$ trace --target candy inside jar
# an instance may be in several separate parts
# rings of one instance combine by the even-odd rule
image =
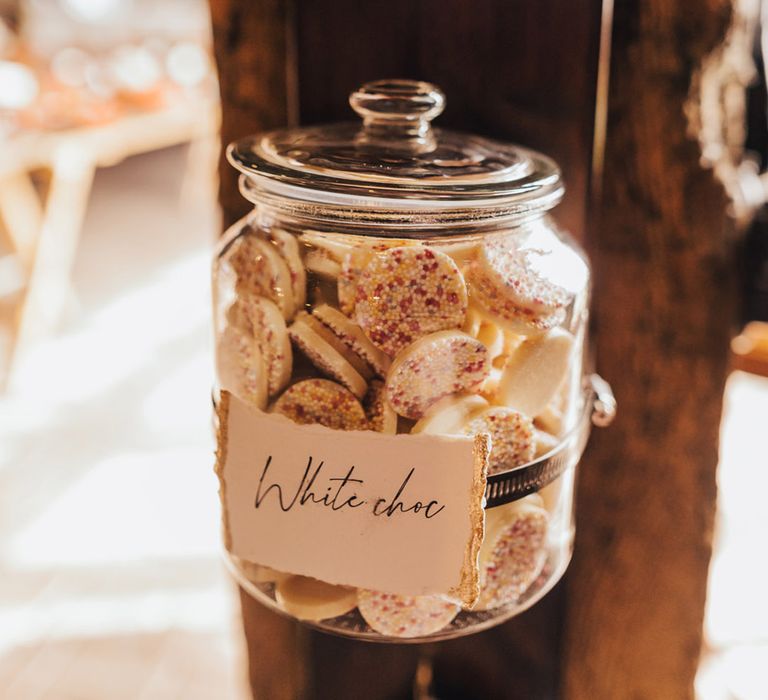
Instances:
[[[410,131],[388,115],[389,141],[384,144],[368,99],[373,87],[367,86],[350,98],[356,110],[365,102],[367,127],[355,132],[341,126],[305,130],[298,151],[293,132],[275,132],[265,153],[264,140],[240,142],[229,157],[245,174],[242,191],[257,204],[253,213],[233,226],[224,237],[214,263],[214,313],[218,386],[252,409],[300,425],[353,433],[389,435],[404,449],[433,440],[475,441],[474,455],[482,454],[481,490],[484,512],[461,571],[470,573],[461,597],[452,589],[419,593],[387,582],[388,590],[305,575],[312,565],[289,571],[231,553],[229,565],[240,583],[265,605],[324,630],[373,641],[418,641],[453,637],[487,628],[525,610],[555,585],[569,562],[573,536],[573,488],[576,466],[586,439],[591,405],[584,383],[590,270],[578,247],[545,213],[561,196],[560,176],[551,161],[525,150],[452,134],[430,134],[428,122],[442,104],[441,93],[425,83],[378,84],[387,97],[376,109],[414,110],[403,123],[419,121],[425,129]],[[312,456],[292,501],[278,484],[279,506],[285,511],[304,501],[340,512],[371,506],[355,492],[354,465],[324,491],[312,491]],[[392,500],[377,499],[371,513],[386,521],[399,513],[430,520],[445,508],[439,499],[405,502],[409,474]],[[415,559],[427,567],[443,554],[439,545]],[[380,553],[398,567],[398,546]],[[259,505],[270,456],[258,484],[255,507]],[[432,101],[434,114],[420,108]],[[445,480],[454,465],[445,463]],[[296,187],[312,190],[299,197]]]

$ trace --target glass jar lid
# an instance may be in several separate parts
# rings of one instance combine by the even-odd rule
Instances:
[[[363,121],[273,131],[236,141],[226,152],[230,161],[243,175],[241,183],[244,194],[255,202],[263,201],[321,221],[342,219],[362,224],[451,225],[524,216],[547,211],[561,200],[563,191],[559,168],[549,157],[519,146],[467,134],[433,128],[430,122],[444,110],[445,96],[436,86],[425,82],[405,80],[385,80],[368,83],[350,95],[350,104]]]

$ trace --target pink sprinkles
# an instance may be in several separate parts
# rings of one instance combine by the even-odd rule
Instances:
[[[464,321],[467,305],[467,291],[463,278],[454,261],[445,254],[424,246],[394,248],[377,254],[360,274],[355,293],[355,318],[373,343],[392,357],[416,339],[437,331],[461,327]]]
[[[525,464],[533,459],[535,451],[534,429],[532,420],[523,414],[507,407],[494,407],[484,411],[468,423],[464,430],[466,434],[473,435],[484,433],[490,433],[492,441],[492,446],[489,458],[489,474],[497,473]]]
[[[487,559],[481,559],[481,593],[478,605],[481,609],[488,609],[515,602],[524,593],[537,577],[546,561],[546,549],[545,544],[548,521],[547,512],[541,508],[527,507],[518,510],[510,524],[505,527],[497,539]]]
[[[384,635],[405,638],[425,636],[435,633],[447,626],[453,620],[460,610],[458,605],[437,596],[407,596],[360,589],[358,593],[358,607],[361,614],[371,628]]]
[[[387,397],[392,408],[400,415],[414,419],[420,418],[431,406],[444,397],[456,393],[476,391],[489,374],[490,366],[487,348],[478,340],[458,331],[443,331],[423,338],[404,350],[396,360],[389,372],[386,383]]]
[[[567,305],[572,296],[564,289],[543,276],[534,269],[535,257],[547,255],[545,251],[533,249],[520,249],[511,237],[491,239],[485,242],[481,249],[479,260],[480,268],[490,284],[496,287],[517,306],[537,314],[551,314]]]
[[[291,348],[284,319],[274,303],[265,298],[244,294],[233,304],[233,313],[238,322],[245,327],[257,343],[267,370],[269,395],[277,393],[285,384],[289,378],[292,361]]]
[[[239,293],[245,295],[250,293],[266,297],[275,303],[286,318],[293,309],[293,293],[291,288],[286,286],[286,282],[290,285],[291,279],[290,271],[283,259],[271,243],[266,242],[254,234],[246,234],[236,239],[226,254],[226,260],[235,272],[237,277],[237,288]]]
[[[547,331],[563,322],[566,314],[564,309],[560,308],[549,314],[539,314],[516,304],[505,292],[503,288],[496,286],[483,274],[477,263],[472,263],[467,272],[467,280],[469,284],[472,299],[491,316],[511,324],[521,331],[528,329],[541,332]]]
[[[360,403],[353,394],[339,384],[325,379],[309,379],[294,384],[286,390],[273,406],[272,411],[284,415],[299,424],[320,424],[333,429],[346,430],[369,430],[368,420]]]

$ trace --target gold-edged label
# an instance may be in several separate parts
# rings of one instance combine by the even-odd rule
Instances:
[[[484,515],[482,505],[487,473],[488,436],[387,435],[370,431],[337,431],[318,425],[297,425],[281,415],[264,413],[223,390],[218,409],[217,473],[219,477],[226,548],[234,555],[285,572],[309,576],[332,583],[406,595],[441,594],[471,607],[479,593],[478,552],[483,539]]]

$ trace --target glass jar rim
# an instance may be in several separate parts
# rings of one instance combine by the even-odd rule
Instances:
[[[474,228],[521,222],[542,216],[561,201],[564,191],[562,184],[541,195],[535,199],[469,200],[463,202],[439,203],[429,200],[403,200],[402,205],[394,206],[392,200],[321,193],[316,199],[307,199],[305,190],[288,184],[265,183],[255,178],[241,175],[239,183],[242,195],[253,204],[264,206],[281,215],[299,218],[315,225],[350,225],[360,229],[443,229]]]
[[[441,112],[445,101],[442,92],[432,84],[417,81],[393,80],[368,83],[350,95],[350,103],[363,119],[363,125],[346,123],[276,130],[238,140],[227,147],[227,160],[241,172],[241,190],[246,199],[316,221],[356,221],[363,226],[452,226],[523,218],[550,210],[561,200],[564,191],[559,168],[553,160],[533,150],[464,133],[432,129],[430,121]]]

